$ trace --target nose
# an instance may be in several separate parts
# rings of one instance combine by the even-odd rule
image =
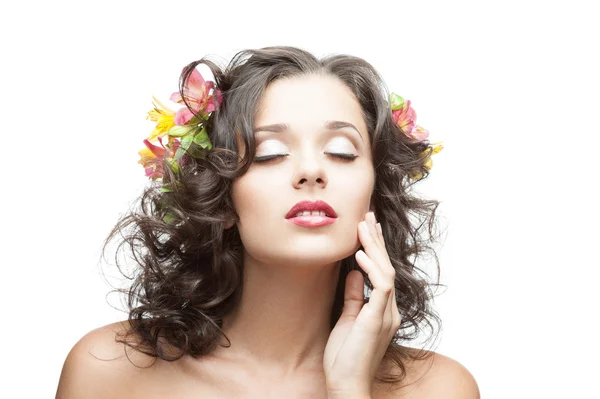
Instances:
[[[317,158],[318,154],[313,156],[302,156],[297,165],[296,170],[293,176],[292,181],[294,188],[298,189],[312,187],[326,188],[327,183],[327,179],[325,170],[321,162]]]

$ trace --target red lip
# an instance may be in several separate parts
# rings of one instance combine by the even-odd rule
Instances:
[[[316,201],[301,201],[294,205],[286,215],[286,219],[294,218],[297,213],[303,211],[324,211],[328,217],[333,218],[338,217],[334,210],[330,205],[323,201],[318,200]]]

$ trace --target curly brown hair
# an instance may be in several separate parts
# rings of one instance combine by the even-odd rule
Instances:
[[[427,358],[432,353],[424,350],[415,351],[399,344],[415,340],[428,327],[429,341],[438,336],[434,324],[441,326],[441,321],[430,305],[433,286],[439,286],[439,265],[433,247],[437,201],[421,199],[411,189],[414,183],[428,176],[428,169],[425,165],[432,151],[431,145],[408,138],[393,121],[385,85],[373,66],[361,58],[347,55],[332,55],[319,59],[308,52],[294,47],[267,47],[262,49],[240,51],[223,70],[207,57],[191,63],[183,71],[178,84],[182,93],[192,71],[202,63],[212,71],[217,88],[222,92],[223,102],[206,123],[213,149],[198,157],[186,155],[184,165],[175,172],[165,165],[163,183],[179,181],[170,192],[164,192],[155,180],[137,199],[138,208],[121,217],[104,242],[103,255],[112,239],[121,236],[115,259],[121,273],[132,281],[127,288],[116,290],[126,295],[131,328],[118,341],[149,356],[173,362],[185,355],[198,358],[213,351],[221,334],[228,340],[221,328],[224,317],[235,309],[240,299],[243,281],[242,243],[236,226],[226,227],[238,218],[231,197],[232,182],[247,171],[253,161],[256,146],[253,131],[256,108],[268,85],[279,79],[317,73],[337,77],[353,92],[362,108],[372,146],[375,183],[371,202],[374,206],[377,220],[381,222],[390,260],[396,271],[395,281],[397,305],[403,320],[384,357],[384,361],[397,365],[398,374],[387,373],[375,377],[382,382],[400,382],[406,375],[405,361]],[[331,316],[332,329],[342,313],[346,275],[352,270],[360,270],[364,276],[368,294],[373,288],[368,277],[356,263],[354,255],[342,260]],[[428,275],[415,264],[426,252],[434,255],[438,282],[428,282]],[[126,276],[119,264],[118,253],[126,244],[135,261],[134,276]],[[175,354],[166,353],[164,343],[178,350]],[[418,179],[410,178],[408,174],[415,171],[423,173]]]

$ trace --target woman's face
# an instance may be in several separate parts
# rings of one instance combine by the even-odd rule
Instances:
[[[338,78],[321,75],[306,75],[299,77],[277,80],[268,86],[260,103],[254,125],[257,147],[255,160],[248,171],[233,183],[233,202],[239,217],[237,224],[244,247],[248,255],[261,262],[285,265],[333,263],[351,255],[360,247],[357,232],[358,224],[369,210],[374,183],[374,174],[369,137],[360,105],[350,90]],[[313,215],[290,219],[288,213],[299,201],[320,201],[328,203],[337,217]]]

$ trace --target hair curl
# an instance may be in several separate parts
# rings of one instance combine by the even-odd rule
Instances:
[[[217,88],[223,93],[223,102],[207,123],[207,130],[214,148],[198,159],[184,154],[186,162],[176,173],[165,165],[163,183],[179,180],[171,192],[163,192],[155,181],[137,199],[138,208],[121,217],[104,242],[103,255],[111,240],[121,233],[117,254],[127,243],[136,265],[137,272],[131,277],[124,274],[115,255],[119,271],[132,281],[128,288],[116,290],[126,295],[131,328],[118,341],[149,356],[173,362],[186,354],[196,358],[211,352],[218,343],[224,316],[231,312],[239,302],[243,283],[242,244],[236,226],[225,228],[225,224],[237,219],[231,196],[232,181],[246,172],[252,162],[256,148],[253,133],[253,123],[258,103],[269,84],[279,79],[317,73],[338,77],[354,94],[362,107],[370,138],[376,179],[372,198],[377,220],[381,222],[390,260],[396,271],[395,281],[397,305],[402,317],[401,324],[383,359],[397,365],[399,372],[375,377],[382,382],[400,382],[406,375],[405,360],[423,359],[432,353],[427,351],[413,351],[399,344],[416,339],[427,325],[431,331],[428,341],[437,336],[433,323],[441,325],[441,320],[430,306],[431,286],[439,286],[439,265],[432,246],[435,215],[438,202],[419,198],[410,191],[414,182],[408,176],[410,171],[420,170],[424,179],[428,173],[425,163],[431,152],[429,144],[409,139],[392,120],[387,89],[375,69],[363,59],[347,55],[330,55],[320,60],[306,51],[292,47],[267,47],[262,49],[240,51],[223,70],[206,57],[187,66],[180,77],[179,86],[181,93],[193,69],[202,64],[211,69]],[[361,270],[369,293],[374,287],[351,255],[342,261],[331,317],[331,329],[341,316],[346,276],[352,270]],[[436,283],[428,283],[425,272],[416,266],[416,260],[427,252],[434,254],[438,278]],[[173,355],[167,353],[160,343],[165,341],[179,352]],[[170,221],[164,221],[168,212]]]

